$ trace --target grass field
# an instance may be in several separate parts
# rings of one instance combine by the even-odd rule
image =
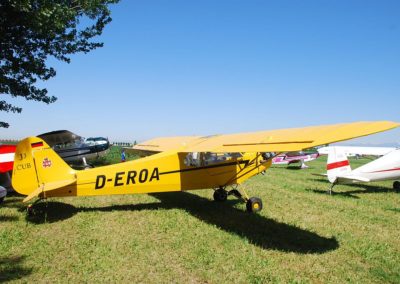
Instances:
[[[21,196],[8,196],[0,208],[0,281],[33,282],[72,282],[191,283],[358,283],[400,283],[400,195],[391,189],[392,181],[366,185],[337,186],[333,197],[326,194],[329,184],[322,178],[311,174],[324,172],[326,159],[321,158],[308,164],[310,168],[305,170],[289,169],[278,167],[271,168],[265,175],[256,176],[245,183],[250,195],[263,198],[264,208],[259,214],[246,213],[244,204],[232,198],[223,204],[212,201],[212,190],[164,194],[111,196],[80,198],[59,198],[49,200],[47,222],[40,213],[33,218],[26,218]],[[114,148],[114,152],[100,164],[119,161],[119,149]],[[368,160],[351,160],[353,167]],[[44,207],[44,203],[39,203],[38,210]]]

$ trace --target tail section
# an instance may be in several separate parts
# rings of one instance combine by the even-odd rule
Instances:
[[[327,163],[327,172],[328,180],[332,183],[334,183],[337,179],[337,177],[342,176],[352,171],[348,160],[347,157],[344,152],[339,149],[341,148],[334,147],[330,147],[329,149]]]
[[[29,196],[23,201],[25,202],[37,196],[44,197],[46,196],[46,191],[54,190],[76,182],[75,170],[71,169],[42,139],[35,137],[30,137],[21,141],[17,146],[15,154],[12,183],[14,189],[21,194]]]

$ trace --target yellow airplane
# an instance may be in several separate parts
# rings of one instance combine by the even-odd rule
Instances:
[[[214,199],[218,201],[225,201],[228,195],[232,194],[244,199],[248,211],[253,212],[262,210],[262,201],[255,197],[249,197],[244,189],[227,191],[228,186],[236,186],[253,176],[266,170],[271,164],[271,159],[274,153],[297,151],[316,146],[367,135],[399,127],[398,123],[386,121],[364,122],[256,132],[239,134],[221,135],[202,137],[175,137],[154,139],[135,146],[134,150],[143,154],[158,153],[128,162],[85,170],[75,170],[71,168],[41,139],[36,137],[30,137],[23,140],[18,144],[15,155],[12,182],[14,189],[21,194],[26,195],[24,203],[38,196],[40,200],[51,197],[74,196],[86,196],[149,193],[193,190],[211,188],[215,189]]]

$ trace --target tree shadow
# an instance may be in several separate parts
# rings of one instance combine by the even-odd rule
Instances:
[[[19,195],[7,195],[5,199],[1,205],[1,207],[10,208],[15,208],[19,210],[20,211],[27,207],[26,206],[22,201],[24,198],[23,196]]]
[[[32,273],[32,269],[26,268],[22,266],[23,260],[24,262],[25,257],[20,256],[18,257],[0,257],[0,282],[4,282],[9,281],[20,279]]]
[[[15,221],[19,220],[18,219],[18,217],[16,216],[0,216],[0,222]]]
[[[392,208],[387,210],[392,211],[397,213],[400,213],[400,208]]]
[[[335,237],[330,238],[322,237],[315,233],[290,225],[267,218],[257,214],[252,214],[233,207],[239,200],[230,200],[224,203],[212,202],[209,199],[185,192],[176,192],[172,193],[166,193],[150,194],[162,202],[143,204],[115,205],[103,207],[80,207],[76,208],[71,205],[58,202],[48,202],[47,213],[47,222],[54,222],[69,218],[79,212],[87,212],[98,211],[102,212],[121,211],[131,211],[167,209],[180,209],[184,210],[205,223],[213,225],[229,233],[234,234],[246,239],[251,243],[264,249],[270,249],[288,252],[293,252],[305,254],[316,253],[322,253],[339,248],[338,242]],[[37,224],[46,222],[44,214],[37,214],[34,219],[26,219],[29,221]],[[44,203],[39,204],[43,210]]]

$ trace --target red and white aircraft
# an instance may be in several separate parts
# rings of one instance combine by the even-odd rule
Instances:
[[[11,181],[9,172],[12,171],[14,162],[14,157],[16,149],[16,145],[0,145],[0,203],[3,201],[7,193],[6,189],[11,187]]]
[[[331,193],[335,184],[345,184],[363,182],[368,182],[388,180],[396,180],[393,184],[393,188],[396,190],[400,190],[400,181],[396,181],[400,179],[400,149],[393,150],[379,158],[360,167],[352,170],[346,155],[342,149],[337,147],[330,147],[328,155],[327,166],[327,175],[328,179],[332,184],[329,191]]]

